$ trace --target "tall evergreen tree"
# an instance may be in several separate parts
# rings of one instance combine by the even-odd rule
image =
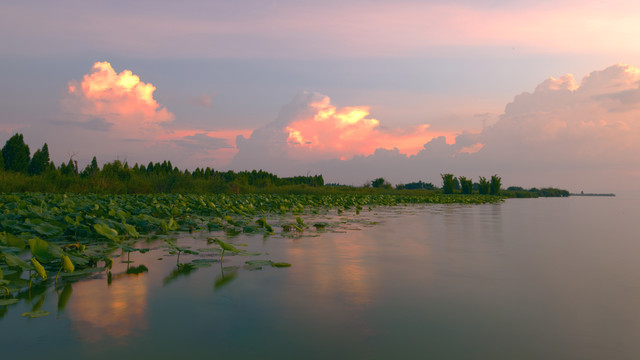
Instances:
[[[26,173],[30,160],[30,151],[28,146],[24,142],[22,134],[17,134],[17,133],[7,141],[1,151],[4,162],[5,169],[12,171]]]
[[[93,176],[99,173],[100,169],[98,165],[96,157],[94,156],[91,162],[83,171],[82,175],[85,176]]]
[[[45,143],[41,149],[37,149],[28,165],[27,172],[31,175],[36,175],[41,174],[45,172],[49,166],[50,161],[49,154],[48,145]]]

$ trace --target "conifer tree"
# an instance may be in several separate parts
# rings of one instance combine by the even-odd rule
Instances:
[[[27,172],[31,175],[38,175],[44,173],[48,169],[50,161],[49,154],[48,145],[45,143],[41,149],[37,149],[28,165]]]
[[[4,169],[12,171],[26,173],[30,160],[30,151],[28,146],[24,142],[22,134],[17,134],[17,133],[7,141],[1,151],[4,162]]]

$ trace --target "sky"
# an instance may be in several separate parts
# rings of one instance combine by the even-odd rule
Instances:
[[[393,184],[423,181],[441,185],[440,174],[449,172],[474,179],[499,174],[504,186],[559,187],[575,192],[621,192],[638,190],[640,172],[640,3],[632,1],[511,1],[493,0],[460,1],[260,0],[214,1],[2,1],[0,10],[0,144],[16,133],[22,133],[32,153],[46,142],[56,165],[73,157],[83,168],[95,155],[100,164],[118,159],[133,164],[169,160],[181,169],[210,167],[219,170],[267,170],[282,176],[323,174],[325,182],[358,185],[382,176]]]

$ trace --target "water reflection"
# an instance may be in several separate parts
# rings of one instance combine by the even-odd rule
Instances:
[[[378,276],[377,271],[367,263],[367,259],[374,250],[375,245],[366,239],[361,232],[352,232],[347,235],[341,234],[332,234],[321,240],[323,244],[302,244],[298,246],[293,246],[286,249],[287,258],[294,264],[311,262],[316,266],[305,266],[302,271],[293,272],[297,281],[309,284],[315,291],[317,303],[326,304],[328,299],[339,299],[345,303],[357,307],[362,308],[371,303],[375,285],[375,280]]]
[[[130,341],[132,335],[141,333],[148,328],[148,321],[146,312],[149,284],[144,272],[136,274],[124,273],[113,275],[112,281],[108,282],[104,279],[96,279],[75,284],[67,307],[76,335],[83,341],[91,343],[102,340],[106,337],[113,338],[125,343]]]
[[[71,283],[66,283],[68,284],[65,284],[62,290],[55,290],[58,294],[57,313],[59,317],[64,311],[71,296],[73,292],[72,285]]]

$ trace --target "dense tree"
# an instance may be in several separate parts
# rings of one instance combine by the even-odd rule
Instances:
[[[61,174],[64,175],[77,175],[78,173],[77,164],[74,160],[70,158],[67,164],[62,163],[59,169]]]
[[[462,194],[471,194],[472,192],[473,187],[473,183],[471,179],[467,179],[466,177],[461,176],[459,178]]]
[[[479,178],[478,189],[479,194],[489,194],[490,190],[490,184],[488,180],[484,177],[480,176]]]
[[[91,163],[83,170],[82,175],[83,176],[94,176],[100,172],[100,169],[98,165],[95,155],[92,159]]]
[[[444,194],[453,194],[453,191],[455,187],[456,181],[457,183],[457,178],[455,178],[453,174],[441,174],[441,177],[443,181],[442,190]]]
[[[50,158],[49,154],[48,145],[45,143],[41,149],[37,149],[28,165],[27,172],[31,175],[38,175],[43,173],[49,168],[50,162]]]
[[[28,146],[24,142],[22,134],[16,134],[7,141],[1,151],[4,162],[4,166],[6,170],[24,173],[27,173],[30,160],[30,151]]]
[[[493,175],[491,178],[490,185],[490,194],[493,195],[500,195],[501,179],[498,175]]]
[[[396,188],[401,189],[414,190],[419,189],[434,190],[435,186],[431,183],[425,183],[421,181],[417,181],[419,182],[415,182],[404,184],[405,185],[399,184]]]
[[[389,188],[392,186],[383,178],[381,177],[376,179],[371,182],[371,186],[374,188]]]

